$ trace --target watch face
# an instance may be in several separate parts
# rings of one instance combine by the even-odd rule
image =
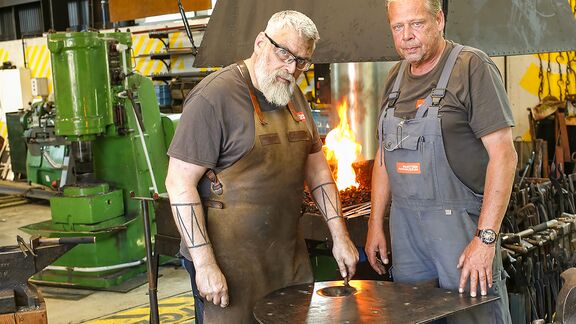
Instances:
[[[497,236],[494,230],[489,229],[485,229],[480,231],[479,236],[483,243],[487,244],[491,244],[495,242]]]

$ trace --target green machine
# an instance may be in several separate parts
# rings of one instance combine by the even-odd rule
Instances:
[[[64,162],[69,153],[64,137],[55,136],[54,121],[54,104],[44,98],[40,101],[31,104],[29,108],[6,114],[6,121],[8,128],[8,138],[10,145],[12,159],[11,160],[12,169],[15,174],[16,179],[26,179],[31,184],[54,188],[61,186],[62,173],[65,168]]]
[[[145,197],[166,191],[164,184],[168,162],[166,154],[178,117],[161,116],[152,81],[131,71],[131,33],[74,32],[70,33],[53,33],[48,35],[48,46],[51,56],[54,90],[54,137],[64,144],[63,148],[48,145],[42,146],[42,150],[58,157],[57,165],[62,166],[58,195],[50,199],[52,220],[25,226],[20,229],[30,234],[52,237],[95,236],[97,243],[75,247],[35,277],[36,282],[96,288],[106,288],[120,284],[145,270],[145,247],[141,203],[130,198],[130,194]],[[29,165],[39,161],[29,160]]]

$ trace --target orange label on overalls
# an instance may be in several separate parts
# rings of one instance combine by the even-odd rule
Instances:
[[[416,108],[418,108],[424,103],[425,99],[418,99],[416,102]]]
[[[421,174],[420,163],[418,162],[397,162],[396,165],[397,173],[404,174]]]
[[[306,120],[305,114],[302,112],[296,112],[296,115],[299,121],[303,121]]]

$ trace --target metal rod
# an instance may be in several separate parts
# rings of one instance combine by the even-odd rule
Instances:
[[[9,202],[25,200],[26,199],[20,196],[13,195],[9,195],[7,196],[0,196],[0,203]]]
[[[506,242],[510,240],[515,237],[523,238],[524,237],[529,236],[533,234],[538,232],[543,231],[558,224],[558,220],[554,219],[549,221],[538,224],[520,232],[513,234],[507,234],[503,236],[502,237],[502,242]]]
[[[133,267],[137,267],[147,261],[143,259],[144,260],[139,260],[131,262],[111,265],[98,267],[80,267],[58,266],[50,265],[44,268],[48,270],[67,271],[72,271],[77,272],[90,273],[106,271],[122,269],[125,269]]]
[[[521,189],[521,186],[527,174],[529,169],[532,165],[534,160],[535,155],[535,151],[534,149],[531,153],[531,155],[527,163],[526,164],[525,169],[524,169],[519,182],[517,187]]]
[[[101,5],[103,30],[108,28],[109,18],[109,9],[108,0],[101,0]]]
[[[131,99],[131,103],[133,114],[134,114],[135,122],[138,132],[144,156],[148,167],[151,180],[153,187],[154,194],[158,194],[158,189],[154,173],[145,141],[143,132],[138,117],[136,110],[135,101]]]
[[[0,203],[0,208],[4,208],[16,206],[24,204],[27,204],[28,202],[27,200],[24,200],[20,201],[4,202]]]
[[[186,16],[185,11],[181,2],[181,0],[178,0],[178,3],[179,11],[181,15],[184,27],[186,34],[190,41],[192,46],[193,51],[193,55],[196,56],[198,50],[194,42],[194,41],[188,21]]]
[[[350,206],[344,207],[342,209],[344,212],[361,209],[366,208],[366,207],[371,205],[371,203],[369,202],[364,202],[366,203],[362,203]]]
[[[44,199],[48,200],[57,194],[57,192],[53,191],[46,190],[45,187],[37,186],[31,186],[26,184],[22,184],[9,181],[0,180],[0,194],[17,195],[21,195],[25,197],[31,198]]]
[[[150,217],[149,218],[148,201],[146,200],[141,200],[141,205],[143,212],[145,236],[145,242],[147,257],[147,275],[149,288],[150,312],[150,316],[149,321],[153,324],[158,324],[159,322],[158,306],[157,291],[156,279],[153,273],[153,253],[151,240]]]
[[[85,237],[73,237],[51,238],[41,238],[39,239],[39,243],[44,244],[90,244],[95,243],[96,239],[94,236],[87,236]]]

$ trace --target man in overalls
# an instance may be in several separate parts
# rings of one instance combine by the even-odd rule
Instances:
[[[305,242],[298,228],[305,181],[326,221],[333,238],[333,253],[342,276],[349,278],[354,274],[359,253],[350,240],[343,218],[337,189],[321,148],[321,142],[307,102],[296,84],[297,77],[308,68],[319,35],[315,25],[307,16],[295,11],[284,11],[272,15],[265,30],[257,35],[251,57],[211,74],[192,90],[185,102],[183,114],[169,150],[170,162],[166,183],[175,219],[182,237],[180,252],[191,277],[194,292],[197,322],[216,323],[254,323],[253,308],[256,302],[267,294],[282,287],[314,281]]]
[[[440,0],[388,0],[388,16],[396,49],[404,60],[391,70],[385,89],[378,127],[380,146],[375,159],[372,179],[372,211],[365,248],[372,267],[380,274],[384,274],[388,251],[383,226],[385,212],[391,201],[390,222],[393,279],[397,282],[432,284],[477,298],[481,295],[494,294],[501,296],[499,300],[447,318],[449,323],[510,323],[508,300],[498,238],[499,229],[509,201],[517,159],[511,131],[513,120],[508,100],[498,69],[486,54],[476,49],[459,45],[443,39],[444,19]]]

